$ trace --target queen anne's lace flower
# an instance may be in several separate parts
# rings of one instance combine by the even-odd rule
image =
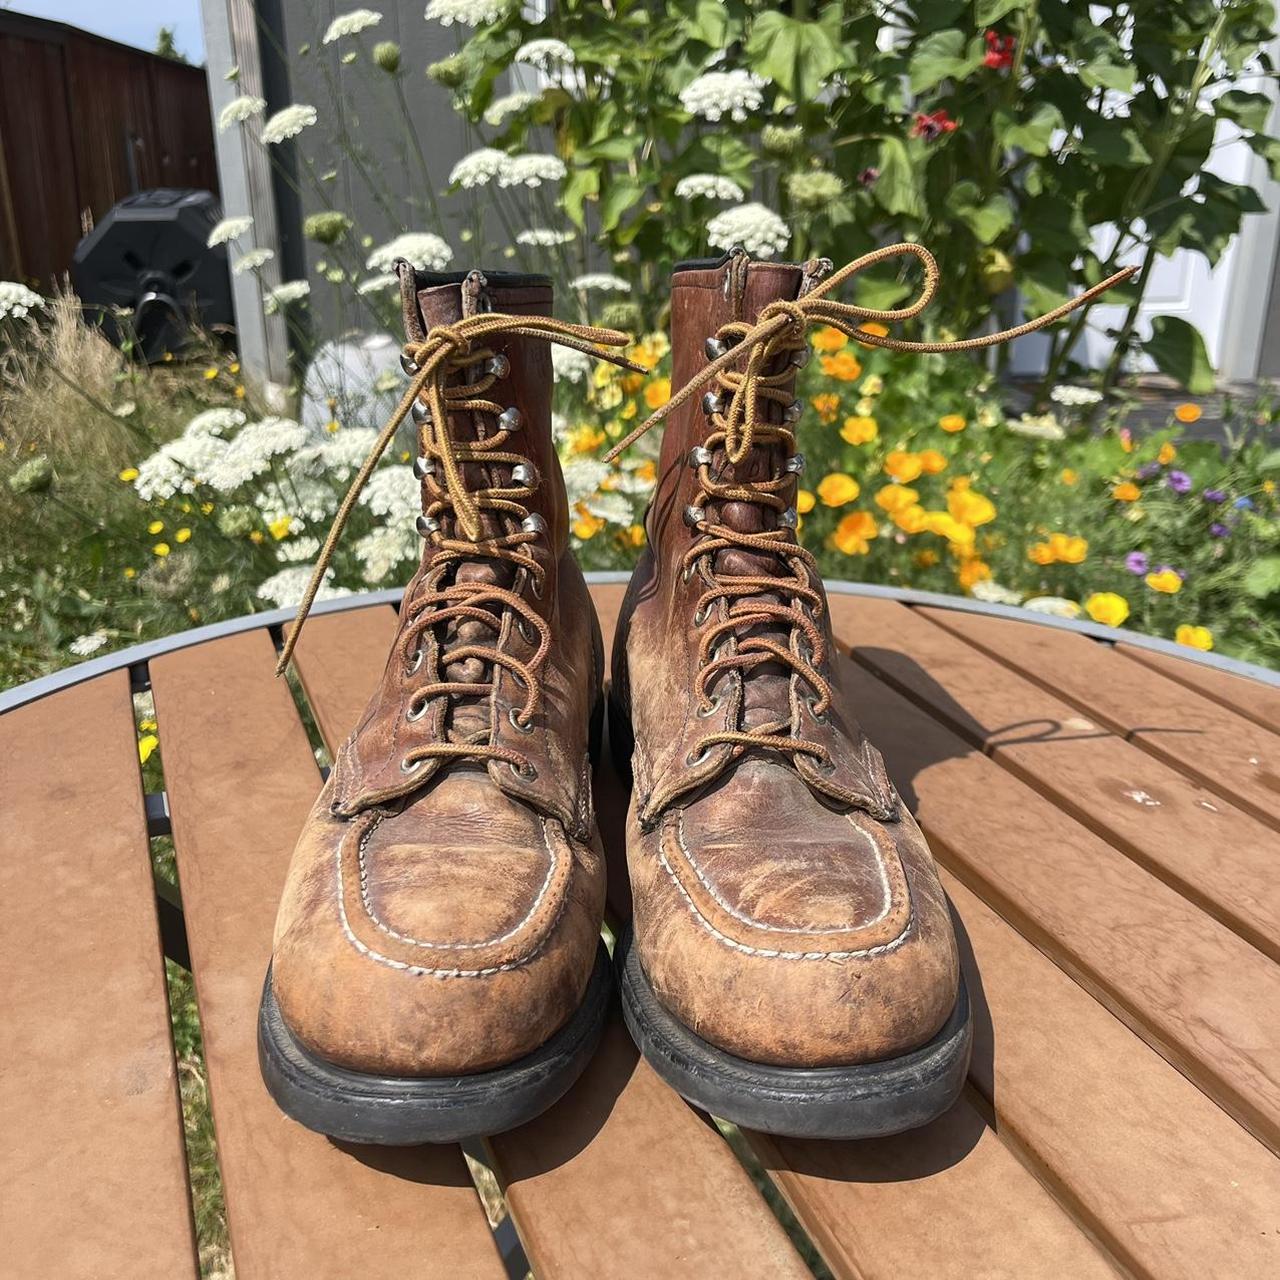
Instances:
[[[363,577],[367,583],[376,584],[385,580],[399,565],[416,557],[420,543],[416,532],[411,524],[406,521],[385,524],[368,533],[354,544],[354,554],[363,566]]]
[[[366,8],[359,8],[343,14],[338,15],[331,21],[322,38],[322,44],[332,43],[344,37],[357,34],[381,22],[383,14]]]
[[[586,353],[573,348],[552,345],[551,352],[553,375],[555,381],[564,380],[574,384],[582,382],[589,376],[591,369],[591,359]]]
[[[285,282],[268,292],[264,301],[264,310],[269,314],[274,314],[283,307],[307,297],[310,292],[310,282],[303,280]]]
[[[372,272],[391,272],[396,259],[405,259],[418,269],[429,270],[444,270],[455,255],[452,249],[441,237],[432,233],[404,233],[372,251],[366,261],[366,267]]]
[[[844,184],[838,176],[826,170],[817,169],[790,173],[786,180],[787,192],[793,204],[799,208],[812,210],[823,208],[839,198],[843,194]]]
[[[273,603],[282,608],[293,607],[300,603],[314,571],[315,565],[295,565],[279,571],[260,584],[256,592],[257,598]],[[349,594],[346,590],[330,586],[334,571],[328,568],[315,599],[319,601]]]
[[[744,198],[744,191],[737,183],[723,176],[708,174],[692,174],[683,178],[676,184],[675,195],[682,199],[707,198],[722,200],[739,201]]]
[[[1067,385],[1057,385],[1050,391],[1050,399],[1057,403],[1066,407],[1088,407],[1098,404],[1103,398],[1100,392],[1090,388]]]
[[[26,317],[32,309],[40,306],[43,301],[42,297],[20,282],[0,281],[0,320],[11,318],[21,319]]]
[[[631,502],[625,495],[615,491],[600,491],[582,500],[582,504],[590,514],[611,524],[628,525],[632,522],[634,515]]]
[[[363,463],[378,434],[373,428],[346,428],[327,438],[322,442],[302,450],[295,456],[294,465],[298,471],[317,476],[328,475],[340,481],[348,479]]]
[[[258,270],[272,260],[275,256],[273,250],[262,248],[255,248],[242,254],[234,264],[232,269],[234,274],[239,275]]]
[[[308,431],[297,422],[279,417],[270,417],[246,424],[213,462],[205,468],[205,474],[199,477],[222,494],[232,492],[270,469],[272,458],[293,453],[308,441]]]
[[[1041,613],[1062,618],[1073,619],[1079,616],[1082,607],[1076,602],[1062,597],[1052,596],[1041,596],[1031,598],[1023,602],[1023,607],[1033,612]]]
[[[439,21],[445,28],[456,22],[462,25],[473,27],[494,23],[505,14],[510,6],[510,0],[430,0],[425,12],[425,19]]]
[[[242,123],[262,113],[266,106],[265,98],[249,95],[241,95],[230,101],[220,112],[218,120],[218,132],[225,132],[234,125]]]
[[[212,248],[236,239],[245,234],[253,227],[253,217],[245,215],[226,218],[218,222],[210,232],[206,242],[208,248]]]
[[[203,436],[223,436],[228,431],[243,426],[247,420],[246,416],[241,410],[219,407],[202,411],[189,421],[183,434],[187,439]]]
[[[100,631],[77,637],[68,646],[69,651],[77,657],[88,657],[97,652],[108,643],[109,638],[105,632]]]
[[[974,583],[970,590],[970,594],[976,599],[983,602],[1010,605],[1018,605],[1022,599],[1021,593],[1008,588],[992,580],[984,580]]]
[[[576,238],[573,232],[542,228],[531,228],[518,232],[516,238],[517,244],[536,247],[552,247],[572,242]]]
[[[1014,434],[1029,438],[1057,441],[1065,439],[1065,431],[1053,414],[1035,415],[1024,413],[1020,418],[1007,420],[1005,426]]]
[[[706,72],[688,84],[679,94],[680,101],[687,111],[715,123],[727,115],[737,122],[745,121],[749,112],[760,109],[763,102],[762,91],[768,81],[744,70]]]
[[[631,286],[625,279],[609,273],[587,273],[572,279],[569,283],[569,288],[590,292],[618,292],[625,293],[630,292]]]
[[[514,53],[514,62],[535,66],[545,72],[554,64],[572,65],[577,61],[573,49],[562,40],[551,38],[539,38],[525,43]]]
[[[304,104],[291,104],[272,115],[263,126],[262,141],[268,144],[278,144],[299,134],[302,130],[315,124],[318,118],[316,109],[312,106]]]
[[[367,296],[371,294],[392,289],[398,286],[397,277],[393,274],[385,274],[368,278],[357,285],[357,293],[361,296]]]
[[[507,160],[507,156],[502,152],[493,148],[481,148],[462,157],[451,170],[449,181],[465,189],[469,189],[486,184],[497,175]]]
[[[410,467],[402,465],[392,465],[380,469],[372,475],[361,494],[359,501],[370,509],[373,515],[386,517],[390,520],[408,520],[420,511],[421,499],[420,483],[414,476]]]
[[[497,175],[498,186],[505,187],[523,185],[533,188],[540,186],[543,181],[561,181],[566,175],[566,167],[559,158],[551,155],[526,154],[507,158]]]
[[[277,559],[286,563],[293,563],[312,560],[320,549],[321,543],[318,538],[310,536],[292,537],[280,543],[274,548]]]
[[[755,257],[768,258],[785,248],[790,238],[790,233],[786,225],[778,215],[759,203],[750,203],[724,210],[707,223],[708,242],[716,248],[727,249],[738,242]]]
[[[541,93],[518,91],[494,100],[486,110],[483,117],[486,123],[494,127],[500,126],[507,116],[523,112],[540,101]]]

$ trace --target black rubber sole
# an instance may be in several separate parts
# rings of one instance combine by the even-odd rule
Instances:
[[[258,1049],[261,1074],[274,1100],[287,1115],[310,1129],[347,1142],[394,1146],[453,1142],[500,1133],[533,1119],[557,1101],[581,1074],[599,1043],[614,991],[608,954],[601,942],[582,1004],[569,1021],[538,1049],[512,1063],[485,1072],[453,1077],[385,1077],[353,1071],[323,1060],[301,1046],[286,1025],[274,997],[268,968],[258,1019]]]
[[[830,1139],[851,1139],[880,1137],[923,1126],[947,1110],[963,1088],[971,1051],[972,1025],[968,998],[962,975],[956,1006],[941,1030],[925,1045],[898,1058],[850,1066],[818,1068],[786,1068],[746,1061],[705,1041],[664,1008],[644,974],[629,928],[614,952],[625,1021],[636,1044],[660,1076],[690,1102],[705,1111],[740,1126],[782,1136]]]

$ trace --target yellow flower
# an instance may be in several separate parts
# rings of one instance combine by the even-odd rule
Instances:
[[[633,524],[620,533],[624,544],[634,548],[639,548],[644,546],[646,538],[645,530],[642,524]]]
[[[839,397],[832,393],[823,393],[812,397],[811,404],[818,414],[820,422],[826,425],[835,421],[839,410]]]
[[[170,555],[170,548],[168,544],[164,542],[159,542],[153,546],[152,550],[155,555],[162,558]]]
[[[876,421],[872,416],[847,416],[840,432],[841,438],[851,445],[860,445],[872,442],[878,437],[878,426]]]
[[[630,372],[622,376],[620,382],[621,390],[625,395],[634,396],[645,384],[644,374]]]
[[[895,525],[904,532],[911,534],[918,534],[926,529],[926,512],[920,504],[912,504],[891,513],[891,517]]]
[[[145,764],[158,746],[158,738],[155,734],[149,733],[138,739],[138,750],[140,763]]]
[[[966,419],[961,415],[953,413],[942,416],[938,422],[940,429],[947,433],[953,434],[963,431],[967,425]]]
[[[572,525],[572,531],[579,539],[586,541],[598,534],[605,526],[605,520],[593,514],[581,502],[574,505],[575,520]]]
[[[1263,482],[1262,486],[1263,492],[1269,496],[1274,494],[1276,491],[1276,483],[1272,480],[1268,479]]]
[[[1112,497],[1117,501],[1126,503],[1137,502],[1141,496],[1141,490],[1136,484],[1126,481],[1115,485],[1112,490]]]
[[[657,410],[667,403],[671,397],[671,380],[665,376],[652,380],[644,389],[644,399],[647,407],[651,410]]]
[[[216,367],[211,367],[204,370],[203,376],[205,380],[212,381],[218,377],[219,371]]]
[[[822,357],[820,361],[823,373],[838,380],[848,382],[855,381],[862,374],[862,366],[854,354],[848,351],[841,351],[837,354]]]
[[[842,506],[856,499],[861,491],[857,481],[845,473],[831,473],[824,477],[817,486],[817,495],[825,505],[832,507]]]
[[[832,535],[832,544],[845,555],[867,554],[869,548],[869,540],[877,535],[878,525],[874,517],[869,512],[857,511],[847,515],[840,521]]]
[[[1177,451],[1174,445],[1170,442],[1165,442],[1161,447],[1157,455],[1157,461],[1163,465],[1167,465],[1173,461],[1177,455]]]
[[[153,733],[157,732],[157,721],[150,718],[139,720],[138,726],[139,730],[144,733]]]
[[[128,467],[119,472],[118,477],[120,481],[128,483],[137,479],[139,472],[137,468],[133,467]]]
[[[944,470],[948,464],[946,457],[937,450],[933,449],[924,449],[918,455],[924,474],[937,474]]]
[[[572,454],[583,454],[592,453],[602,445],[606,439],[605,432],[584,424],[571,430],[567,435],[567,442],[569,450]]]
[[[246,394],[245,387],[242,385],[237,385],[234,391],[235,398],[243,400]]]
[[[136,568],[130,567],[125,567],[123,570],[123,575],[126,579],[131,580],[137,576],[137,572]]]
[[[201,504],[200,511],[202,515],[207,516],[211,514],[215,507],[215,503],[208,501]]]
[[[410,450],[403,450],[400,455],[400,459],[402,463],[408,463],[412,456]]]
[[[1050,544],[1046,542],[1038,542],[1031,545],[1028,549],[1028,557],[1032,562],[1045,567],[1055,562],[1056,557]]]
[[[804,489],[799,489],[797,493],[796,504],[796,509],[798,513],[802,515],[807,514],[813,510],[816,500],[814,493]]]
[[[895,450],[886,455],[884,463],[884,471],[894,479],[902,483],[908,483],[919,477],[923,470],[923,466],[918,455],[905,450]]]
[[[963,549],[973,545],[975,537],[972,527],[957,520],[947,511],[925,511],[923,528],[944,538],[953,546]]]
[[[1174,416],[1181,423],[1190,424],[1194,423],[1202,417],[1202,409],[1194,403],[1185,402],[1176,406],[1174,410]],[[1207,648],[1211,646],[1196,646]]]
[[[847,344],[848,338],[843,332],[831,326],[825,326],[813,334],[811,341],[814,348],[820,352],[832,353],[838,351]]]
[[[633,399],[629,399],[619,412],[619,418],[624,421],[629,421],[635,417],[638,411],[638,407],[637,402]]]
[[[635,467],[633,473],[634,477],[638,480],[648,484],[652,484],[656,482],[656,464],[651,460],[645,460]]]
[[[248,535],[250,541],[256,545],[264,542],[265,536],[261,530],[254,529]]]
[[[192,533],[191,529],[187,527],[182,527],[177,530],[175,534],[175,540],[179,543],[184,543],[190,540]]]
[[[861,390],[865,396],[872,397],[880,395],[883,390],[884,383],[882,377],[876,373],[868,376],[863,382]]]
[[[1176,642],[1202,651],[1209,651],[1213,649],[1214,642],[1211,631],[1203,626],[1187,624],[1180,624],[1176,630],[1175,635]]]
[[[268,530],[275,541],[280,541],[286,537],[293,522],[289,515],[283,515],[267,524]]]
[[[963,560],[957,573],[957,580],[960,586],[966,591],[970,590],[977,582],[990,579],[992,575],[990,567],[978,557],[970,557]]]
[[[875,496],[875,501],[882,509],[891,514],[918,503],[919,495],[917,491],[903,484],[892,483],[884,486],[878,490]]]
[[[1071,468],[1064,468],[1060,474],[1060,480],[1062,484],[1069,486],[1077,485],[1079,478],[1078,472]]]
[[[240,373],[240,365],[238,361],[234,361],[229,366],[229,372],[233,375]]]
[[[1114,592],[1092,593],[1084,602],[1084,608],[1093,621],[1113,627],[1119,626],[1129,617],[1130,609],[1127,599]]]
[[[148,534],[155,535],[161,532],[164,528],[164,522],[160,520],[154,520],[148,524],[147,529]]]
[[[631,359],[640,364],[647,370],[652,370],[670,349],[669,341],[664,333],[654,333],[645,336],[631,347],[628,353]]]
[[[336,419],[332,419],[326,423],[326,431],[331,434],[336,434],[340,429],[340,424]]]
[[[1049,544],[1055,560],[1062,563],[1073,564],[1083,563],[1087,555],[1088,543],[1084,537],[1055,533],[1050,535]]]
[[[916,553],[914,559],[917,566],[921,568],[928,568],[936,566],[940,560],[937,552],[931,548],[921,550]]]
[[[1166,568],[1156,572],[1148,573],[1145,578],[1146,583],[1151,589],[1164,594],[1176,594],[1182,589],[1182,578],[1171,568]]]
[[[977,526],[991,521],[996,515],[996,508],[990,499],[967,488],[956,487],[952,489],[948,496],[947,503],[950,514],[958,521],[971,526]]]
[[[887,327],[877,322],[869,321],[859,326],[858,331],[882,337],[887,336],[889,331]],[[860,343],[865,347],[874,347],[874,344],[866,343]]]

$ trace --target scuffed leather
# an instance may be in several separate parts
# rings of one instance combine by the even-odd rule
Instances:
[[[759,749],[734,758],[732,746],[719,745],[690,763],[690,749],[706,733],[738,728],[745,683],[735,672],[721,675],[714,689],[722,698],[713,716],[698,716],[694,686],[700,630],[694,609],[707,584],[697,573],[683,581],[681,560],[697,534],[681,517],[699,488],[687,454],[707,437],[707,420],[696,397],[673,412],[665,427],[656,494],[646,520],[648,540],[621,610],[613,655],[614,697],[632,726],[634,787],[627,842],[636,942],[643,967],[663,1004],[704,1039],[749,1060],[788,1066],[847,1065],[895,1056],[930,1040],[955,1004],[960,973],[948,909],[927,844],[888,780],[882,759],[864,737],[830,656],[822,669],[834,692],[831,712],[816,719],[809,704],[812,691],[795,673],[777,673],[748,691],[753,712],[789,722],[792,732],[827,747],[831,763]],[[730,320],[752,321],[769,301],[796,297],[806,281],[805,267],[730,259],[726,265],[677,273],[672,290],[673,385],[680,387],[705,364],[704,341]],[[739,465],[738,478],[760,478],[780,462],[757,449]],[[831,639],[827,611],[817,620]]]

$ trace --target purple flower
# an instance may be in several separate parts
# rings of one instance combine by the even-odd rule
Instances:
[[[1166,478],[1166,483],[1170,489],[1179,494],[1184,494],[1190,491],[1192,487],[1192,479],[1185,471],[1174,470],[1169,472]]]
[[[1220,504],[1226,501],[1227,495],[1222,489],[1205,489],[1202,494],[1203,501],[1215,504]]]
[[[1141,466],[1136,473],[1138,480],[1148,480],[1159,474],[1162,468],[1160,462],[1152,461]]]
[[[1231,531],[1229,527],[1220,522],[1215,522],[1210,525],[1209,530],[1212,537],[1219,538],[1225,538],[1230,536]]]
[[[1247,495],[1236,499],[1233,505],[1236,509],[1247,510],[1251,511],[1256,509],[1255,504]]]
[[[1126,556],[1125,561],[1126,567],[1130,573],[1140,576],[1147,574],[1149,566],[1149,560],[1147,554],[1140,551],[1133,551]]]

